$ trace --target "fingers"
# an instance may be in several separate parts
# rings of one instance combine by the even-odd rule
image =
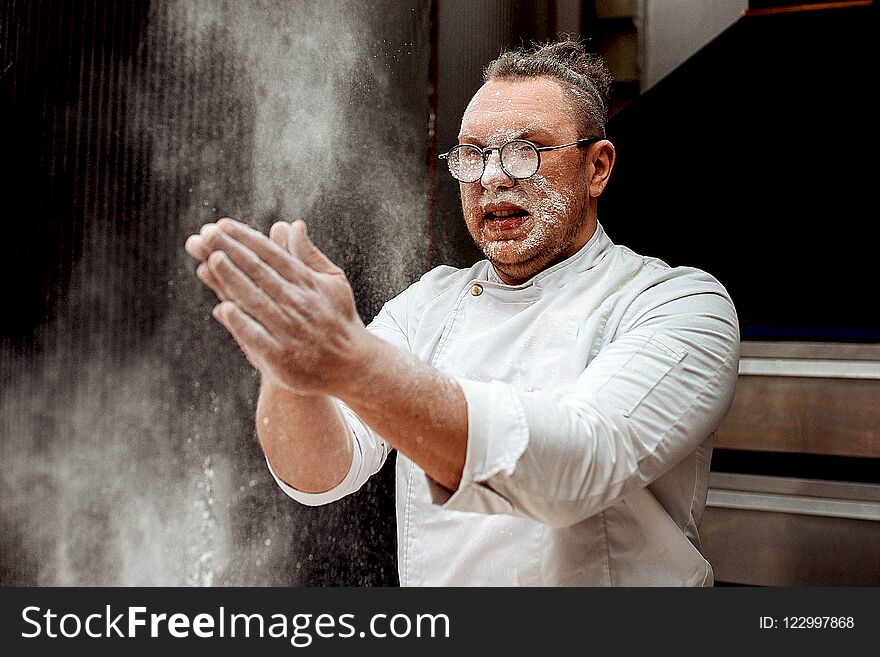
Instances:
[[[187,253],[198,260],[202,261],[206,260],[210,253],[207,249],[204,243],[204,240],[201,234],[189,236],[185,243],[184,247]]]
[[[286,222],[275,222],[270,228],[269,235],[270,239],[284,249],[287,250],[287,236],[290,228],[290,224]]]
[[[338,267],[323,254],[311,241],[308,236],[305,223],[300,219],[291,224],[287,237],[287,249],[291,254],[296,256],[306,265],[314,271],[325,273],[336,273],[340,271]]]
[[[215,251],[221,250],[226,251],[237,244],[243,245],[271,268],[288,280],[295,280],[305,273],[305,268],[286,251],[286,227],[290,226],[281,221],[272,226],[273,237],[270,239],[258,231],[240,222],[225,217],[216,223],[203,225],[199,234],[190,236],[185,243],[184,249],[193,257],[203,262]],[[243,261],[239,260],[236,264],[243,265]]]
[[[234,338],[250,361],[257,368],[262,370],[264,361],[280,348],[278,341],[257,322],[240,309],[236,304],[229,302],[222,302],[213,308],[212,313],[215,319],[225,327]]]
[[[211,225],[207,226],[207,235],[209,241],[225,245],[234,242],[238,242],[249,249],[260,259],[284,278],[290,281],[295,281],[300,279],[307,273],[301,263],[295,258],[291,258],[289,253],[284,247],[260,232],[242,223],[228,218],[224,218],[217,222],[216,227],[219,231],[220,236],[210,232]]]
[[[222,251],[216,251],[209,256],[206,264],[209,272],[217,280],[221,281],[222,290],[225,299],[232,301],[246,313],[263,325],[268,331],[277,335],[281,335],[287,325],[288,316],[265,291],[251,278],[238,268],[229,255]]]
[[[289,288],[290,279],[284,277],[276,270],[255,254],[252,250],[217,227],[210,226],[205,229],[205,242],[214,253],[224,253],[230,258],[235,267],[243,273],[272,299],[281,306],[285,306],[290,298]],[[228,286],[230,282],[223,279],[223,275],[226,270],[214,271],[221,284]],[[231,300],[235,300],[231,293],[232,292],[227,286],[225,295]],[[259,237],[266,242],[270,241],[264,236]],[[293,260],[289,255],[285,254],[285,258]],[[302,265],[296,264],[304,271]]]
[[[229,292],[224,288],[223,281],[216,277],[209,267],[205,264],[213,251],[224,250],[229,254],[240,268],[247,272],[250,277],[261,285],[273,288],[276,292],[283,279],[279,276],[273,276],[270,269],[248,249],[229,237],[214,224],[205,224],[199,234],[190,236],[185,243],[184,249],[193,257],[202,262],[196,269],[196,275],[204,284],[212,289],[221,300],[231,300]],[[276,239],[280,246],[285,247]]]
[[[216,223],[203,226],[199,235],[193,235],[186,241],[185,248],[189,254],[209,265],[197,267],[196,273],[200,280],[213,289],[221,300],[241,302],[244,310],[266,321],[278,320],[278,314],[290,305],[289,282],[301,283],[310,281],[310,271],[334,274],[342,272],[309,240],[304,222],[298,220],[292,224],[277,222],[271,227],[268,237],[240,222],[225,218]],[[273,307],[257,294],[255,288],[262,290],[278,307]],[[220,259],[210,260],[213,253],[226,254],[231,262]],[[254,284],[249,286],[241,274]]]
[[[216,278],[207,265],[204,262],[199,264],[196,270],[197,277],[207,286],[212,289],[221,301],[230,300],[220,281]]]

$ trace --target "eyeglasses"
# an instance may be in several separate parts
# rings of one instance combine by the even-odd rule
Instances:
[[[521,139],[511,140],[499,147],[481,148],[471,144],[458,144],[446,153],[439,155],[439,159],[445,159],[452,176],[460,182],[471,183],[480,180],[484,172],[486,163],[494,150],[498,151],[502,170],[509,177],[517,180],[526,179],[536,174],[541,164],[540,152],[556,150],[573,146],[582,146],[599,140],[601,137],[589,137],[566,144],[557,146],[539,147],[529,141]]]

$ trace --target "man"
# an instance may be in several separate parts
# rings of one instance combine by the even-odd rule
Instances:
[[[390,448],[398,449],[396,483],[400,582],[410,585],[712,585],[712,569],[699,552],[698,526],[706,498],[712,434],[732,401],[739,356],[739,333],[735,310],[724,288],[708,274],[691,268],[674,268],[611,243],[597,220],[597,200],[608,183],[616,153],[604,130],[610,76],[601,60],[571,41],[504,54],[486,69],[485,82],[464,111],[458,145],[443,156],[460,184],[463,213],[470,234],[488,258],[467,269],[436,267],[385,306],[367,329],[361,323],[345,275],[310,243],[303,222],[274,224],[268,237],[229,219],[208,225],[188,240],[187,250],[201,261],[196,273],[222,300],[213,312],[263,375],[256,420],[260,443],[280,487],[304,504],[325,504],[354,491],[381,467]]]

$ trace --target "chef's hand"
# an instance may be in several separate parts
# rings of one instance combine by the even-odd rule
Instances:
[[[249,360],[266,378],[295,392],[331,394],[345,378],[350,363],[364,343],[365,328],[357,312],[352,289],[343,271],[329,260],[309,239],[303,221],[273,224],[268,237],[240,222],[226,218],[201,227],[200,234],[189,236],[185,247],[188,253],[200,261],[196,271],[198,278],[214,291],[221,301],[213,310],[213,315],[233,336]]]

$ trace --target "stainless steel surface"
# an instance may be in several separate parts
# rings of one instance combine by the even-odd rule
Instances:
[[[870,458],[880,458],[880,380],[868,379],[777,376],[756,376],[740,374],[732,407],[716,432],[715,448],[726,449]]]
[[[763,376],[777,376],[831,378],[847,378],[880,380],[880,362],[853,360],[818,360],[794,359],[741,358],[739,369],[740,375]]]
[[[880,380],[880,344],[819,343],[809,342],[769,342],[743,341],[739,374],[751,376],[780,376],[826,378],[847,378]]]
[[[880,344],[867,344],[787,341],[772,342],[764,341],[743,341],[741,345],[741,355],[745,358],[799,359],[846,360],[850,361],[863,360],[880,361]]]
[[[713,472],[701,532],[704,556],[713,564],[717,582],[766,586],[880,586],[880,486],[873,484]],[[880,458],[880,344],[778,343],[744,342],[737,390],[732,408],[716,433],[716,448],[752,451],[759,464],[762,452]]]
[[[713,473],[710,482],[709,498],[701,527],[702,549],[715,571],[716,581],[737,584],[768,586],[880,586],[880,485],[718,473]]]
[[[738,509],[748,511],[760,511],[795,514],[880,521],[880,504],[873,502],[837,500],[818,497],[798,496],[748,492],[722,491],[711,490],[706,504],[716,508]]]
[[[722,449],[803,453],[853,457],[880,458],[880,344],[743,341],[738,383],[733,405],[716,433],[715,446]]]
[[[839,481],[753,475],[718,472],[711,472],[709,484],[710,489],[717,491],[747,491],[786,495],[816,496],[835,499],[874,502],[880,504],[880,485]]]

